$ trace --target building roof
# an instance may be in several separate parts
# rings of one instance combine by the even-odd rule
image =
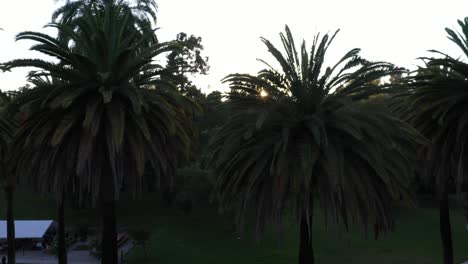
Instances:
[[[53,222],[52,220],[34,220],[20,221],[16,220],[15,223],[15,238],[19,239],[32,238],[42,238]],[[7,225],[6,221],[0,221],[0,239],[7,239]]]

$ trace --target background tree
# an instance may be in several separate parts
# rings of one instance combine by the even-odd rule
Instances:
[[[16,175],[35,186],[39,191],[60,194],[69,184],[80,197],[89,199],[101,207],[103,233],[102,238],[103,254],[102,263],[117,263],[115,202],[122,188],[137,196],[148,183],[144,174],[145,168],[152,169],[155,183],[170,184],[179,160],[185,157],[190,144],[192,105],[179,94],[174,87],[161,80],[160,76],[165,68],[153,63],[153,58],[175,48],[172,43],[160,43],[144,47],[139,43],[151,43],[143,38],[154,39],[152,34],[143,33],[127,8],[107,2],[103,10],[97,9],[92,5],[84,8],[83,16],[78,18],[74,27],[67,24],[52,24],[62,36],[57,38],[34,32],[23,32],[18,35],[17,40],[32,40],[38,43],[30,48],[58,59],[57,63],[34,59],[15,60],[5,64],[7,70],[17,67],[34,67],[40,70],[28,74],[30,78],[54,79],[58,81],[37,83],[34,88],[15,99],[15,106],[27,116],[21,125],[16,139],[14,156]]]
[[[407,78],[407,90],[399,97],[400,105],[399,112],[423,134],[430,140],[426,159],[429,166],[426,173],[433,179],[439,197],[440,223],[440,230],[443,248],[444,264],[453,264],[453,249],[451,232],[449,202],[449,195],[454,186],[460,194],[462,185],[466,177],[464,168],[468,158],[466,150],[468,135],[468,118],[465,113],[468,108],[468,64],[439,51],[431,51],[435,57],[421,58],[426,65]],[[462,31],[457,32],[447,28],[448,38],[460,48],[464,57],[468,57],[468,17],[463,21],[458,21]]]
[[[156,23],[157,18],[156,14],[157,10],[157,5],[155,0],[55,0],[61,2],[66,2],[52,14],[52,23],[68,24],[72,27],[76,28],[76,23],[80,17],[84,16],[88,7],[92,6],[98,10],[103,11],[107,5],[112,4],[120,7],[130,12],[136,26],[143,32],[153,32],[153,27]],[[149,44],[158,42],[157,38],[155,34],[151,34],[151,37],[144,38],[149,42]],[[59,38],[67,37],[67,35],[59,32]]]
[[[192,35],[188,36],[186,33],[182,32],[176,35],[176,42],[180,44],[183,48],[169,53],[167,57],[167,68],[172,70],[164,77],[177,84],[180,91],[185,95],[196,100],[201,100],[204,96],[200,89],[193,84],[189,77],[195,74],[207,75],[209,68],[208,61],[208,57],[202,55],[203,47],[202,43],[202,38]]]
[[[199,123],[205,119],[207,113],[204,107],[207,102],[207,97],[205,93],[191,81],[191,77],[198,75],[205,75],[209,72],[208,57],[202,55],[203,49],[202,38],[182,32],[176,35],[176,42],[182,48],[169,53],[166,58],[166,67],[167,71],[162,75],[162,79],[176,85],[180,93],[196,102],[201,108],[201,110],[195,118],[196,128],[200,128]],[[196,157],[200,152],[200,141],[201,140],[196,140],[192,146],[192,159],[199,159]],[[197,139],[199,139],[201,131],[196,130]]]
[[[261,39],[280,66],[280,71],[269,66],[257,75],[235,74],[228,76],[224,81],[230,83],[231,91],[228,95],[229,118],[212,141],[213,151],[211,160],[217,176],[216,192],[223,208],[236,210],[241,227],[245,219],[254,219],[258,232],[267,224],[281,224],[285,214],[293,212],[297,217],[300,227],[299,264],[309,264],[315,262],[312,247],[312,221],[316,204],[329,222],[342,223],[347,227],[352,222],[362,223],[366,230],[373,230],[376,236],[394,226],[392,206],[394,200],[409,197],[408,184],[413,171],[412,162],[421,141],[416,131],[395,117],[383,111],[374,111],[363,101],[384,87],[372,85],[372,81],[400,71],[388,63],[367,61],[359,57],[359,49],[349,50],[335,66],[324,68],[325,54],[335,35],[316,36],[309,54],[304,41],[298,53],[290,29],[286,27],[286,34],[280,34],[284,49],[282,54],[269,40]]]

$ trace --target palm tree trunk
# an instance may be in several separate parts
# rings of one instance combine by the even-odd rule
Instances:
[[[117,264],[118,262],[117,236],[116,227],[115,204],[114,199],[109,201],[102,201],[101,208],[102,212],[102,264]]]
[[[146,242],[143,242],[142,247],[143,245],[144,259],[145,260],[147,260],[147,255]]]
[[[446,185],[442,193],[440,201],[440,213],[439,218],[440,224],[440,232],[442,243],[444,264],[454,264],[453,257],[453,248],[451,228],[450,217],[449,205],[448,192],[448,186]]]
[[[308,213],[307,210],[303,210],[301,218],[300,231],[299,259],[298,264],[314,264],[314,257],[312,239],[312,217],[313,207],[311,206]]]
[[[58,207],[58,233],[57,231],[58,237],[58,263],[61,264],[67,264],[67,253],[65,235],[65,193],[63,193],[61,199],[60,203]]]
[[[106,161],[104,164],[104,173],[101,177],[100,182],[100,203],[102,219],[102,239],[101,243],[102,255],[101,264],[118,264],[117,230],[116,225],[115,200],[115,189],[114,178],[112,174],[112,170]]]
[[[13,191],[14,191],[12,186],[7,186],[5,189],[6,194],[7,206],[7,211],[6,215],[7,223],[7,229],[8,257],[8,263],[10,264],[14,264],[16,263],[15,258],[15,252],[16,248],[15,241],[15,227],[13,213]]]

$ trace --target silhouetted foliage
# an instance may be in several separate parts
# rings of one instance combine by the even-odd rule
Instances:
[[[165,77],[176,83],[181,93],[196,100],[201,100],[204,96],[200,89],[194,85],[188,76],[197,74],[206,75],[209,69],[208,62],[208,57],[202,55],[203,47],[201,43],[202,39],[193,35],[188,36],[186,33],[182,32],[176,36],[176,42],[179,43],[182,48],[181,50],[176,50],[170,53],[167,57],[167,68],[173,70]]]
[[[92,7],[94,11],[104,16],[104,11],[107,5],[114,5],[125,9],[126,13],[131,15],[136,27],[142,32],[147,32],[151,36],[146,36],[144,39],[150,43],[157,43],[158,41],[156,35],[151,33],[154,31],[152,26],[156,23],[157,16],[156,18],[157,5],[155,0],[55,0],[60,2],[64,2],[64,4],[52,13],[52,22],[64,25],[66,24],[75,29],[78,29],[77,24],[79,18],[83,17],[87,11],[88,8]],[[67,35],[59,31],[59,38],[67,37]]]

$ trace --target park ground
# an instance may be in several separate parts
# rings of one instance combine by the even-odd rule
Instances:
[[[118,203],[118,222],[120,227],[130,229],[144,229],[151,232],[151,238],[146,244],[146,250],[141,246],[136,246],[127,257],[128,263],[133,264],[155,263],[160,264],[187,263],[198,264],[239,264],[289,264],[296,263],[297,248],[297,228],[293,225],[287,226],[282,236],[270,231],[256,240],[250,231],[240,235],[228,216],[218,214],[215,209],[204,206],[194,206],[188,214],[176,208],[165,207],[151,195],[140,201],[136,202],[125,200]],[[342,263],[355,264],[379,263],[384,264],[437,264],[441,263],[441,251],[438,224],[438,210],[430,206],[414,208],[398,208],[395,230],[376,240],[371,233],[366,237],[359,228],[351,228],[350,232],[332,225],[327,227],[320,216],[316,217],[313,231],[315,252],[317,263],[324,264]],[[53,200],[39,197],[30,192],[21,191],[16,195],[15,206],[15,215],[17,220],[34,219],[55,219],[55,209]],[[456,264],[468,260],[468,231],[466,227],[467,219],[461,211],[452,210],[452,219]],[[69,228],[78,228],[83,226],[96,227],[100,224],[95,210],[68,210],[67,219]],[[5,215],[3,202],[0,198],[0,215]]]

